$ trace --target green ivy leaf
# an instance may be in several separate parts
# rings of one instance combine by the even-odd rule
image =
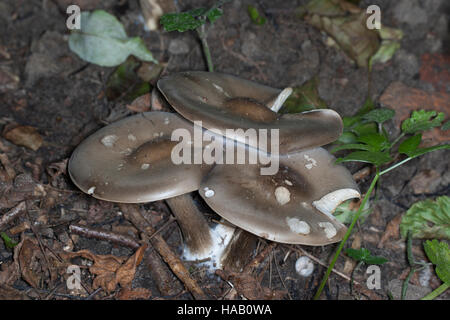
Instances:
[[[266,23],[266,18],[260,15],[260,14],[257,8],[251,5],[248,5],[247,10],[252,22],[258,25],[262,25]]]
[[[443,242],[439,242],[435,239],[431,241],[427,240],[424,244],[424,249],[426,254],[429,259],[436,267],[436,273],[438,276],[445,284],[450,285],[450,250],[447,243]]]
[[[347,255],[357,261],[361,261],[368,264],[375,264],[377,265],[386,263],[388,261],[386,258],[379,256],[372,256],[369,250],[365,248],[357,249],[348,248],[345,252]]]
[[[4,232],[0,232],[0,236],[3,240],[6,248],[11,249],[13,249],[18,243],[14,241]]]
[[[420,133],[418,134],[413,136],[406,139],[401,143],[397,152],[405,154],[409,156],[416,150],[420,143],[422,138],[422,134]]]
[[[386,121],[389,120],[394,117],[395,113],[395,111],[391,109],[387,108],[379,108],[371,111],[363,115],[362,118],[367,121],[372,121],[381,124]]]
[[[350,154],[343,158],[338,158],[335,163],[338,163],[352,161],[371,163],[377,166],[379,166],[385,163],[392,161],[392,159],[388,153],[382,152],[361,151],[351,152]]]
[[[450,197],[447,196],[437,197],[435,201],[428,199],[413,204],[403,217],[400,226],[401,235],[406,238],[408,231],[410,231],[413,238],[429,239],[432,238],[445,239],[450,240]]]
[[[153,57],[151,53],[146,47],[143,41],[138,37],[130,38],[128,37],[122,24],[112,15],[102,10],[96,10],[92,12],[81,12],[81,30],[74,30],[69,37],[69,48],[74,52],[82,59],[88,62],[107,67],[117,66],[125,61],[129,55],[133,55],[142,60],[158,63]]]
[[[413,111],[411,117],[403,121],[401,127],[403,133],[408,134],[413,134],[419,132],[424,131],[440,126],[446,115],[443,112],[437,113],[434,111],[418,110],[420,111]]]

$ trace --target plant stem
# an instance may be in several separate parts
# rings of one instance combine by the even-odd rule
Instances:
[[[442,285],[424,297],[420,300],[432,300],[444,292],[450,287],[448,284],[444,283]]]
[[[318,300],[324,288],[334,266],[339,256],[355,225],[362,211],[371,195],[374,188],[380,176],[379,168],[377,168],[376,174],[358,210],[354,216],[352,221],[347,231],[339,245],[337,250],[332,260],[320,285],[318,290],[315,295],[313,299]]]
[[[201,26],[196,29],[198,35],[201,41],[202,46],[204,55],[207,62],[208,69],[209,73],[214,71],[210,50],[207,41],[207,35],[205,30],[205,26],[203,23]]]
[[[392,142],[391,147],[392,149],[392,145],[393,146],[401,140],[401,137],[402,139],[405,135],[403,132]]]
[[[409,161],[413,159],[415,157],[409,157],[405,159],[386,169],[382,171],[381,170],[380,176],[383,175],[388,172]]]

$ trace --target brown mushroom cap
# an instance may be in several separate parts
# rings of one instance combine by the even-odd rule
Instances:
[[[341,240],[346,231],[346,227],[334,218],[331,213],[340,202],[360,196],[358,189],[351,175],[345,167],[334,164],[335,158],[325,150],[321,148],[316,148],[281,157],[279,171],[274,175],[260,175],[260,164],[231,165],[218,165],[210,171],[201,184],[199,192],[209,206],[226,220],[247,231],[261,237],[274,241],[284,243],[312,245],[323,245],[336,242]]]
[[[235,132],[238,134],[227,134],[224,130],[249,129],[279,129],[279,152],[283,154],[324,145],[336,140],[341,134],[343,126],[341,118],[335,111],[328,109],[322,109],[296,114],[278,114],[269,109],[281,91],[276,89],[230,75],[217,73],[194,71],[196,72],[185,72],[168,75],[158,81],[158,88],[177,112],[190,121],[202,121],[203,128],[221,130],[223,135],[256,148],[259,143],[251,137],[247,143],[243,132]],[[270,151],[260,147],[261,150]]]
[[[171,152],[177,141],[171,141],[172,130],[183,128],[189,131],[192,138],[193,130],[192,124],[173,113],[159,112],[148,112],[132,116],[111,124],[94,133],[81,143],[74,151],[69,161],[68,170],[73,182],[83,191],[99,199],[110,201],[126,203],[140,203],[154,201],[169,198],[193,191],[198,189],[201,180],[204,175],[211,167],[203,164],[185,164],[175,165],[171,160]]]

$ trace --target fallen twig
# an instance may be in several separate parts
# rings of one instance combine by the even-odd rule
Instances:
[[[26,206],[26,205],[25,201],[22,201],[13,208],[3,215],[0,219],[0,230],[6,225],[18,217],[25,212]]]
[[[121,204],[119,206],[125,217],[128,220],[147,237],[153,236],[149,241],[169,266],[172,271],[184,284],[189,291],[194,297],[196,299],[203,300],[208,299],[206,295],[189,273],[177,255],[175,255],[160,234],[155,234],[155,230],[147,220],[140,213],[137,205],[129,204]]]
[[[141,245],[137,241],[132,238],[128,236],[110,231],[93,228],[76,224],[69,225],[70,232],[88,238],[92,238],[100,240],[104,240],[109,241],[116,244],[135,249],[139,248]]]

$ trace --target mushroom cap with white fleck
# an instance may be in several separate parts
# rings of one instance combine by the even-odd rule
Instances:
[[[192,124],[174,113],[160,112],[147,112],[125,118],[102,128],[83,141],[74,151],[69,162],[68,171],[73,182],[83,191],[98,199],[116,202],[129,203],[142,203],[165,199],[197,190],[202,178],[212,166],[202,164],[174,164],[171,160],[171,153],[175,144],[180,142],[170,140],[173,130],[182,128],[188,130],[192,138],[193,132]],[[183,140],[182,143],[190,143]]]
[[[259,145],[257,140],[252,137],[246,139],[245,133],[247,129],[279,129],[279,152],[283,154],[296,152],[305,149],[321,146],[334,141],[341,135],[343,127],[342,120],[334,110],[324,109],[295,114],[278,114],[270,109],[274,102],[282,91],[278,89],[273,88],[226,74],[210,72],[193,71],[172,74],[164,77],[158,81],[158,88],[177,112],[190,121],[202,121],[203,128],[220,130],[224,136],[259,149],[270,152],[270,148]],[[243,131],[235,131],[240,128]]]
[[[251,233],[269,240],[283,243],[313,245],[324,245],[336,242],[341,240],[346,231],[346,227],[332,216],[332,212],[342,202],[351,198],[359,198],[360,194],[351,174],[345,167],[335,164],[335,158],[321,147],[279,157],[279,171],[273,175],[261,175],[261,164],[216,165],[203,180],[199,189],[200,194],[211,208],[225,219],[239,227]]]

